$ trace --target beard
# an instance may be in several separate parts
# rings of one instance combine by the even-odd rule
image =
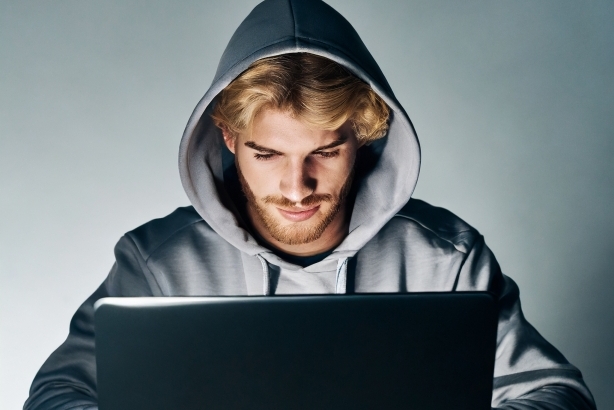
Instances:
[[[286,225],[279,222],[279,215],[275,216],[267,205],[275,205],[285,208],[295,207],[297,203],[282,196],[269,195],[258,199],[250,188],[241,171],[237,161],[236,166],[239,181],[247,201],[247,205],[272,237],[278,242],[288,245],[300,245],[309,243],[319,239],[344,206],[352,185],[354,172],[353,167],[338,195],[326,194],[312,194],[306,197],[300,202],[300,206],[305,207],[315,206],[321,204],[330,204],[320,217],[320,210],[310,218],[304,221],[290,223]]]

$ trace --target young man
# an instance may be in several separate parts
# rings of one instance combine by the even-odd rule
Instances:
[[[179,162],[182,182],[193,206],[179,209],[165,218],[154,220],[124,235],[115,247],[116,261],[107,279],[74,315],[68,339],[44,364],[33,383],[25,409],[87,409],[96,407],[93,303],[103,296],[237,295],[488,290],[499,296],[500,312],[492,407],[504,409],[595,409],[594,402],[579,373],[555,348],[548,344],[522,316],[516,283],[502,274],[496,260],[477,231],[447,211],[410,198],[418,177],[420,149],[408,116],[396,100],[381,71],[349,23],[322,1],[268,0],[258,5],[238,28],[223,56],[213,83],[193,113],[181,141]]]

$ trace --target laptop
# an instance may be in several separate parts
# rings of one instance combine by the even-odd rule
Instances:
[[[377,294],[250,297],[221,297],[105,298],[95,304],[97,383],[100,410],[239,410],[418,409],[422,410],[453,409],[490,410],[497,326],[496,300],[491,294],[482,292]]]

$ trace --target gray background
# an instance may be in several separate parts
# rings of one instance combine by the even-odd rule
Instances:
[[[614,274],[610,258],[614,253],[612,202],[614,198],[614,7],[612,2],[528,1],[377,1],[331,0],[331,4],[351,21],[369,47],[416,126],[423,148],[423,169],[415,196],[452,210],[483,233],[505,271],[519,283],[526,317],[581,370],[601,409],[614,408]],[[212,80],[217,61],[231,34],[256,1],[82,1],[24,2],[0,1],[0,409],[18,409],[27,396],[29,383],[44,360],[65,338],[72,313],[105,277],[112,263],[114,242],[126,231],[188,203],[179,181],[176,160],[179,141],[189,114]]]

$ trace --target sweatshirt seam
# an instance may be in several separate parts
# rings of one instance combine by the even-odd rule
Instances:
[[[151,286],[147,280],[147,278],[143,268],[147,269],[149,275],[153,280],[162,296],[164,293],[160,284],[155,275],[151,272],[147,266],[147,261],[139,249],[131,234],[129,232],[126,236],[130,241],[143,262],[143,267],[141,268],[141,272],[148,284],[153,296],[153,289],[151,289]]]
[[[496,389],[500,389],[510,385],[510,382],[506,383],[505,379],[515,379],[519,377],[528,376],[532,373],[538,375],[542,373],[561,373],[570,375],[577,378],[582,379],[582,373],[577,369],[547,368],[541,368],[539,369],[535,369],[493,377],[493,393]],[[550,387],[557,386],[573,390],[578,394],[584,403],[588,404],[588,407],[593,408],[589,402],[586,399],[585,395],[573,386],[567,384],[557,383],[549,384],[529,390],[523,394],[512,399],[504,399],[500,404],[513,403],[517,400],[532,400],[526,396],[528,396],[545,388]],[[504,379],[503,383],[502,385],[496,385],[498,380]],[[517,381],[512,381],[513,385],[517,383]]]
[[[144,261],[147,263],[152,254],[156,252],[160,248],[173,237],[181,231],[191,226],[204,220],[200,217],[198,220],[190,222],[182,226],[171,233],[161,242],[157,245],[145,255],[141,252],[136,242],[137,241],[132,238],[136,236],[133,231],[126,233],[130,236]]]
[[[292,4],[292,0],[288,0],[288,3],[293,21],[293,27],[294,35],[293,35],[295,46],[296,47],[298,46],[297,31],[296,16],[294,12],[294,8]]]
[[[78,384],[74,385],[64,381],[62,382],[52,382],[46,383],[42,390],[49,389],[49,387],[54,388],[67,388],[73,390],[78,394],[85,396],[77,400],[80,404],[72,405],[73,401],[65,404],[71,407],[61,407],[62,410],[68,410],[80,408],[84,406],[88,407],[97,406],[96,398],[91,395],[91,390]],[[53,399],[65,395],[64,393],[51,398]],[[33,397],[31,391],[29,396],[28,401]],[[36,393],[41,392],[41,388],[39,388]],[[38,408],[41,402],[34,406]],[[73,394],[73,392],[69,392],[68,394]],[[38,399],[37,399],[34,400],[35,404]],[[24,409],[26,408],[24,404]],[[43,400],[47,401],[48,399]],[[28,408],[32,408],[31,406]]]
[[[451,240],[446,238],[442,236],[437,232],[414,218],[404,215],[396,214],[392,217],[398,217],[406,219],[416,223],[418,225],[424,229],[432,233],[440,239],[450,244],[459,252],[465,255],[468,255],[475,245],[475,240],[471,247],[467,252],[459,248],[458,245]],[[454,231],[450,233],[460,234],[475,231],[472,229],[465,229],[467,230]]]
[[[529,370],[497,376],[493,377],[493,381],[499,379],[506,378],[510,378],[521,377],[526,375],[530,375],[532,373],[541,373],[545,372],[554,373],[568,373],[572,374],[577,377],[582,377],[582,373],[577,369],[562,368],[558,368],[554,367],[555,368],[542,368]],[[500,386],[497,386],[493,388],[500,388]],[[551,384],[547,385],[550,386]]]
[[[475,248],[476,245],[478,241],[482,236],[480,235],[474,242],[469,250],[465,255],[459,267],[455,280],[453,284],[452,291],[456,291],[458,284],[460,280],[461,273],[468,258],[471,253]]]

